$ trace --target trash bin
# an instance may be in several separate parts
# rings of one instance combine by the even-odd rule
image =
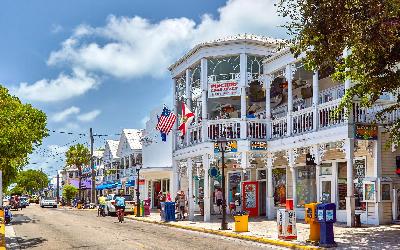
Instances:
[[[336,205],[333,203],[325,203],[321,204],[317,204],[317,211],[318,221],[320,224],[320,242],[319,246],[324,247],[336,247],[337,245],[334,239],[333,223],[336,222]]]
[[[137,216],[137,206],[136,203],[133,209],[134,211],[134,215]],[[141,206],[140,211],[140,215],[138,216],[142,217],[143,215],[143,209]]]
[[[317,216],[317,205],[320,203],[308,203],[310,204],[305,204],[305,222],[310,225],[310,230],[309,239],[306,241],[315,244],[319,242],[320,238],[320,224],[318,223]]]
[[[235,227],[234,231],[237,232],[248,232],[248,219],[249,215],[248,214],[244,214],[242,215],[234,215]]]
[[[151,200],[149,199],[145,200],[144,201],[144,214],[145,216],[150,215],[150,208]]]
[[[82,209],[83,205],[82,207],[82,203],[78,203],[77,205],[77,209]]]

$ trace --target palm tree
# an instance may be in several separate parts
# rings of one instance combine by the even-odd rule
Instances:
[[[88,148],[81,144],[75,144],[77,145],[70,146],[70,147],[66,153],[66,162],[67,166],[74,166],[78,168],[79,186],[79,200],[81,200],[81,189],[82,171],[82,167],[90,164],[90,152]]]

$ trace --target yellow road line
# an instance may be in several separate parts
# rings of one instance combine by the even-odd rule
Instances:
[[[164,222],[154,221],[144,219],[135,217],[128,216],[127,218],[133,220],[155,224],[183,229],[200,232],[223,236],[227,237],[236,238],[244,240],[254,241],[255,242],[273,245],[280,246],[293,249],[321,249],[321,248],[314,246],[301,245],[301,244],[268,238],[265,238],[247,235],[242,235],[235,233],[216,230],[197,227],[181,225]]]

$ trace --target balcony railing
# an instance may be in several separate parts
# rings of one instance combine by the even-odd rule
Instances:
[[[250,140],[274,140],[285,137],[298,135],[339,126],[346,125],[348,121],[345,109],[337,111],[340,104],[341,99],[331,101],[320,104],[317,108],[311,107],[292,112],[290,117],[287,116],[271,119],[270,124],[264,119],[252,118],[244,120],[236,118],[232,119],[209,120],[203,129],[203,124],[193,125],[189,128],[185,137],[181,137],[177,133],[176,149],[179,149],[198,144],[202,142],[214,141],[222,137],[233,140],[247,139]],[[387,104],[377,104],[370,108],[363,107],[356,101],[353,106],[353,120],[357,123],[372,123],[376,122],[377,114],[385,108]],[[389,114],[385,114],[383,121],[378,121],[378,123],[390,123],[400,119],[400,110],[395,110]],[[205,137],[202,135],[205,130]],[[290,126],[287,125],[290,120]]]

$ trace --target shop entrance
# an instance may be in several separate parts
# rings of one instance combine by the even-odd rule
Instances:
[[[324,176],[321,176],[319,179],[320,193],[318,197],[319,197],[319,202],[330,203],[336,203],[336,197],[333,179],[332,175],[328,175]]]
[[[261,216],[265,216],[266,214],[266,182],[264,181],[259,181],[259,199],[258,197],[259,203],[259,215]]]
[[[153,207],[160,207],[160,203],[158,199],[157,200],[158,195],[161,190],[161,181],[159,180],[157,181],[153,181]]]

